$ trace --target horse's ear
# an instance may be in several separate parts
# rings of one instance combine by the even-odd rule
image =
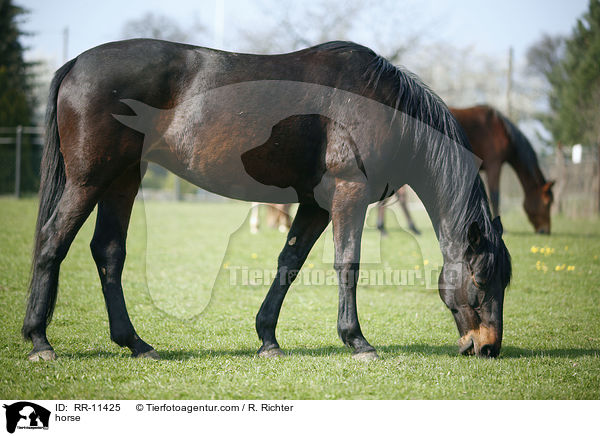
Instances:
[[[495,230],[502,236],[503,232],[503,226],[501,222],[500,216],[497,216],[497,217],[493,219],[492,224]]]
[[[475,221],[470,224],[467,234],[467,239],[470,246],[473,251],[478,251],[481,245],[482,241],[482,237],[480,228],[477,222]]]

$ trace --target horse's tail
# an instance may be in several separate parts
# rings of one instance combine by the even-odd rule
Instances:
[[[541,174],[538,163],[536,154],[530,142],[522,131],[511,121],[503,114],[496,110],[494,110],[498,118],[501,122],[511,143],[512,144],[519,159],[529,168],[532,173],[537,173]]]
[[[62,66],[55,74],[51,83],[46,113],[45,126],[45,143],[42,158],[40,172],[39,207],[35,233],[32,268],[36,258],[40,255],[41,247],[41,230],[52,216],[63,193],[66,181],[65,169],[63,157],[60,151],[60,143],[57,120],[57,101],[59,88],[63,80],[76,62],[76,57]],[[45,308],[38,307],[44,299],[35,294],[41,291],[33,285],[33,279],[29,286],[30,296],[22,332],[24,339],[30,339],[31,329],[28,320],[34,312],[41,309],[45,310],[47,323],[51,320],[57,296],[57,287],[53,289]]]

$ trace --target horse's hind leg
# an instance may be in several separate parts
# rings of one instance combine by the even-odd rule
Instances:
[[[336,186],[331,208],[333,228],[335,253],[335,268],[338,274],[339,288],[338,334],[344,343],[354,350],[354,357],[360,360],[369,360],[377,358],[375,350],[363,336],[358,319],[356,299],[356,290],[359,272],[361,239],[368,202],[367,197],[367,188],[362,183],[345,181],[340,183]]]
[[[47,325],[50,321],[56,300],[60,265],[65,257],[74,238],[94,207],[97,200],[98,188],[84,187],[66,182],[65,188],[53,214],[47,223],[40,229],[37,242],[39,246],[33,265],[29,300],[22,330],[24,337],[31,340],[33,344],[33,349],[28,356],[30,360],[52,360],[56,358],[54,351],[47,339],[46,332]]]
[[[99,201],[95,231],[90,246],[99,274],[109,319],[111,339],[120,346],[127,346],[135,357],[143,357],[158,358],[157,352],[137,335],[128,315],[124,298],[121,279],[126,253],[126,237],[132,208],[140,183],[141,176],[139,166],[134,165],[115,181]]]
[[[263,343],[258,352],[261,357],[272,357],[282,354],[275,336],[275,331],[278,318],[284,298],[291,284],[297,275],[314,244],[329,223],[329,216],[328,212],[316,205],[301,204],[299,207],[287,237],[285,245],[279,256],[276,276],[256,317],[256,329],[259,337]]]

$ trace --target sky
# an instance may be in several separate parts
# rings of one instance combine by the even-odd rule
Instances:
[[[63,62],[63,28],[68,27],[68,58],[72,57],[94,46],[121,38],[123,24],[128,20],[138,18],[148,11],[169,16],[182,24],[184,28],[199,22],[206,28],[206,35],[200,44],[230,50],[241,50],[244,45],[240,34],[234,30],[241,27],[260,30],[270,22],[269,11],[279,8],[291,7],[288,2],[281,0],[242,1],[238,0],[105,0],[101,2],[85,0],[14,0],[31,12],[22,27],[34,35],[23,40],[28,48],[27,59],[46,58],[57,67]],[[507,0],[501,1],[475,0],[445,1],[423,0],[419,1],[393,1],[388,4],[397,18],[397,24],[386,30],[389,38],[403,38],[405,29],[416,29],[424,34],[424,40],[431,42],[441,41],[459,47],[469,47],[480,52],[495,56],[506,54],[512,45],[517,63],[523,61],[527,48],[543,34],[569,34],[577,20],[587,9],[587,0]],[[221,41],[213,36],[217,1],[224,1],[224,37]],[[366,26],[353,31],[352,38],[357,42],[369,45],[372,29]],[[331,1],[330,8],[345,8],[345,1]],[[302,4],[312,4],[308,0]]]

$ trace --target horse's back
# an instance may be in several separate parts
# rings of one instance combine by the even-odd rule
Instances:
[[[509,147],[509,143],[503,123],[496,109],[488,105],[477,105],[477,106],[466,108],[450,108],[452,113],[466,133],[474,153],[483,161],[482,164],[483,169],[495,164],[499,164],[505,160],[510,153]]]

